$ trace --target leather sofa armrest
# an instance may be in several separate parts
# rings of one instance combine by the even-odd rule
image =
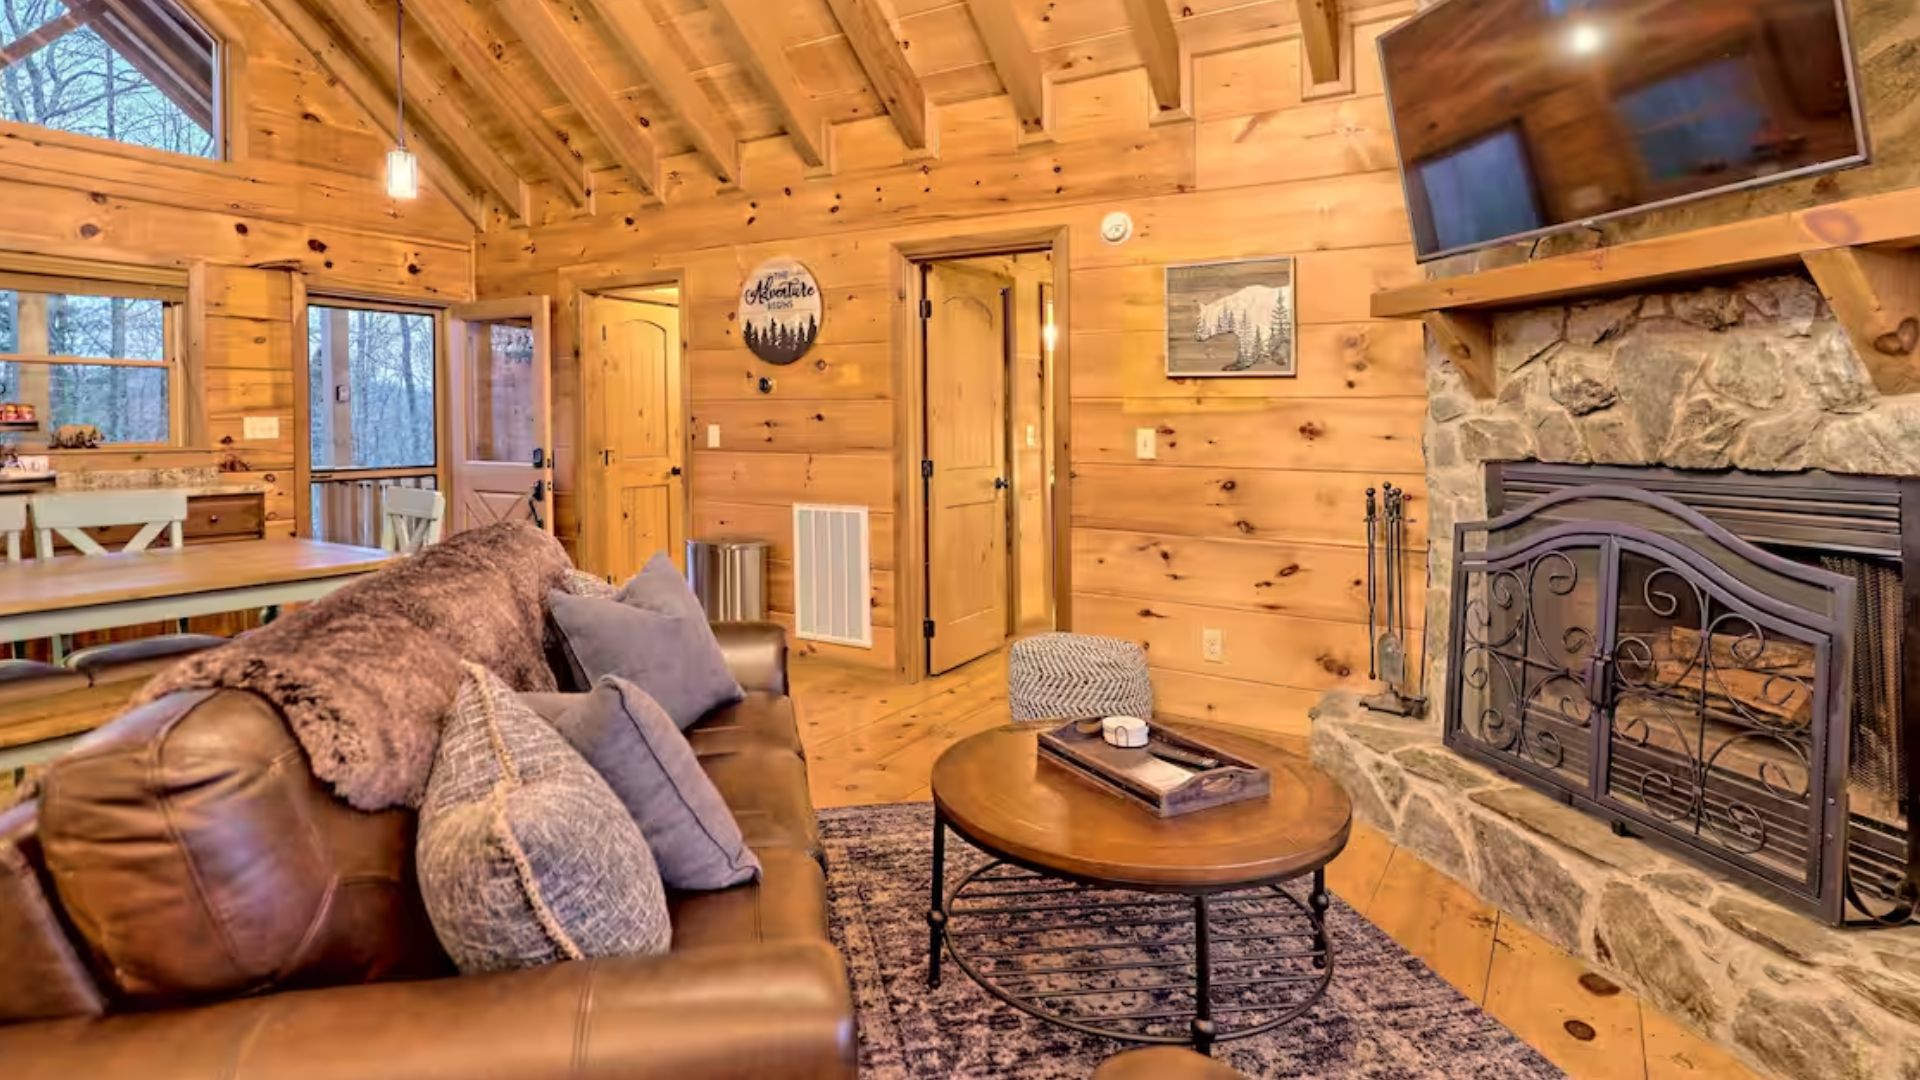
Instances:
[[[713,622],[712,628],[718,640],[731,673],[744,690],[784,695],[788,693],[786,631],[776,622]]]
[[[842,961],[825,941],[692,948],[663,956],[574,962],[510,973],[282,993],[194,1009],[0,1027],[0,1060],[8,1061],[8,1080],[135,1076],[148,1080],[186,1080],[218,1075],[244,1080],[410,1080],[428,1076],[565,1076],[582,1080],[853,1078],[857,1067],[854,1015]]]

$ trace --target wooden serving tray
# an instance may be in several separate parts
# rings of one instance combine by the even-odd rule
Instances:
[[[1037,740],[1039,755],[1085,781],[1121,797],[1161,817],[1171,817],[1267,795],[1272,787],[1269,770],[1210,744],[1156,723],[1150,725],[1152,742],[1219,761],[1219,767],[1200,771],[1153,756],[1147,748],[1119,748],[1107,743],[1098,730],[1085,734],[1074,721],[1041,733]]]

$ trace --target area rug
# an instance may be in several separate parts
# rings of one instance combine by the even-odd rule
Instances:
[[[827,810],[819,814],[829,862],[829,899],[834,941],[847,958],[858,1013],[861,1075],[874,1078],[1085,1080],[1102,1061],[1130,1045],[1046,1023],[992,997],[949,960],[940,988],[928,988],[926,908],[930,883],[931,806],[921,803]],[[1301,1017],[1272,1031],[1219,1045],[1214,1055],[1250,1077],[1494,1080],[1561,1077],[1558,1069],[1336,897],[1327,924],[1337,952],[1335,975],[1327,993]],[[951,834],[948,843],[948,883],[985,858]]]

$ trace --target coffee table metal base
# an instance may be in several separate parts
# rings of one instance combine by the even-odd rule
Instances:
[[[1334,954],[1324,917],[1330,904],[1322,871],[1314,871],[1304,899],[1275,882],[1212,891],[1152,892],[1119,889],[1025,866],[974,842],[993,858],[964,875],[949,895],[945,889],[947,823],[936,810],[933,840],[932,902],[929,911],[929,984],[940,985],[943,949],[979,985],[997,998],[1040,1019],[1098,1036],[1139,1043],[1188,1044],[1207,1054],[1214,1043],[1263,1033],[1301,1016],[1323,995],[1332,978]]]

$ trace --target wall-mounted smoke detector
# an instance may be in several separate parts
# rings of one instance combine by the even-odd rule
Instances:
[[[1123,244],[1133,236],[1134,224],[1130,215],[1122,211],[1115,211],[1104,216],[1100,225],[1100,234],[1103,241],[1110,245]]]

